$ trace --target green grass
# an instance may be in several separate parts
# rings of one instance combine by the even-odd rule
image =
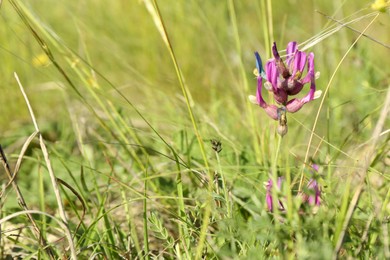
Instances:
[[[0,143],[10,166],[9,173],[17,172],[16,181],[10,184],[6,164],[2,170],[0,258],[19,256],[28,259],[88,258],[105,259],[163,258],[174,259],[252,259],[275,258],[321,259],[348,258],[389,258],[389,126],[389,48],[374,41],[389,45],[390,16],[388,11],[377,16],[366,1],[198,1],[63,1],[27,1],[7,0],[1,4],[0,51],[1,92]],[[307,104],[297,113],[288,115],[288,134],[282,138],[276,134],[277,123],[268,117],[262,109],[248,101],[248,95],[256,94],[255,61],[253,52],[258,50],[264,61],[271,57],[270,46],[274,40],[282,51],[289,41],[304,43],[300,48],[314,44],[307,51],[315,52],[315,67],[322,75],[315,81],[324,96]],[[320,208],[305,207],[297,196],[301,179],[304,192],[309,178],[311,162],[319,165],[318,180],[322,190]],[[288,210],[268,212],[265,200],[266,191],[263,182],[282,176],[286,179],[280,192],[274,189],[273,196],[281,198]],[[315,10],[348,24],[360,33],[344,27],[324,38],[322,34],[339,25]],[[35,116],[31,116],[26,104],[30,104]],[[14,71],[19,76],[20,84],[16,81]],[[267,102],[273,97],[265,94]]]

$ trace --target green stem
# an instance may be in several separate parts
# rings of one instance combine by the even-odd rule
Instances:
[[[277,169],[278,159],[282,140],[282,136],[278,135],[278,141],[277,148],[274,159],[272,163],[272,186],[271,190],[272,196],[273,212],[274,216],[274,223],[276,231],[280,230],[279,219],[279,213],[278,209],[279,207],[277,187],[278,176]]]
[[[148,229],[147,210],[147,195],[146,190],[147,192],[147,186],[148,178],[147,171],[145,171],[144,191],[144,196],[143,211],[144,233],[144,243],[145,259],[149,259],[149,248],[148,233]]]

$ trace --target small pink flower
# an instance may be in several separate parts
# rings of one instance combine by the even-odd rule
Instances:
[[[267,190],[266,195],[266,203],[269,211],[272,212],[273,212],[273,204],[272,191],[273,183],[271,179],[269,179],[265,186]],[[280,177],[278,177],[277,184],[278,189],[281,189],[282,182],[282,178]],[[284,210],[284,206],[282,202],[279,200],[278,199],[279,206],[279,210]]]
[[[303,203],[306,203],[311,206],[320,206],[321,202],[321,190],[318,183],[315,179],[311,178],[308,183],[307,185],[307,189],[310,190],[310,194],[302,193],[297,194],[295,198],[301,198],[303,201]],[[274,209],[273,204],[273,200],[272,193],[273,183],[271,179],[270,179],[265,183],[266,193],[266,201],[267,207],[270,212],[273,212]],[[278,177],[277,184],[277,188],[280,190],[282,186],[283,179],[282,177]],[[285,211],[285,208],[283,204],[281,199],[278,198],[279,208],[280,211]],[[319,166],[313,163],[312,167],[317,173],[319,168]]]

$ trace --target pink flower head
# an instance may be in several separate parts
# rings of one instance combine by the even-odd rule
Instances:
[[[303,204],[311,206],[320,206],[321,202],[321,190],[319,185],[317,181],[313,177],[308,181],[306,192],[298,193],[296,196],[297,199],[302,199]],[[273,212],[274,208],[272,195],[273,183],[272,179],[269,179],[265,184],[266,192],[266,196],[265,200],[269,211]],[[279,211],[285,211],[285,208],[281,199],[278,197]],[[277,187],[280,191],[283,181],[283,177],[278,177],[277,182]],[[315,172],[318,172],[319,166],[313,163],[312,168]]]
[[[275,43],[273,45],[272,50],[274,58],[267,61],[264,72],[262,65],[262,62],[259,54],[255,51],[256,63],[258,72],[257,77],[257,102],[273,120],[281,120],[278,116],[278,106],[274,105],[268,105],[262,96],[263,78],[270,87],[267,88],[273,93],[276,103],[285,108],[286,112],[294,113],[300,110],[302,106],[315,98],[315,93],[316,89],[315,82],[314,55],[312,52],[308,54],[302,51],[299,51],[296,42],[291,42],[287,45],[285,61],[280,56]],[[297,98],[289,99],[289,97],[300,93],[306,83],[310,83],[310,89],[306,96],[302,98]],[[307,71],[306,75],[303,78],[305,67]]]

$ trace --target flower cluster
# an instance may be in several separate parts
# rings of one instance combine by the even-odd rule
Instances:
[[[302,202],[307,204],[311,206],[319,206],[321,203],[321,190],[317,181],[317,180],[313,179],[310,179],[308,183],[307,188],[309,190],[309,194],[304,193],[300,193],[298,196],[302,198]],[[266,193],[266,201],[267,207],[270,212],[273,212],[274,208],[272,194],[273,183],[271,179],[270,179],[265,183]],[[285,208],[283,203],[281,199],[278,199],[278,203],[279,205],[278,209],[281,211],[285,211]],[[280,191],[282,184],[283,180],[282,177],[278,177],[277,183],[277,187]],[[312,168],[316,171],[318,171],[318,166],[314,164],[313,163]]]
[[[269,60],[266,64],[264,71],[259,53],[255,52],[257,71],[254,73],[257,77],[257,93],[256,97],[250,96],[250,99],[264,109],[267,114],[274,120],[279,120],[279,126],[278,131],[282,136],[287,133],[287,123],[286,112],[294,113],[301,109],[303,105],[316,98],[321,95],[321,91],[316,91],[315,81],[314,56],[312,52],[308,54],[302,51],[299,51],[296,42],[291,42],[287,45],[285,62],[280,56],[275,43],[273,45],[272,50],[274,58]],[[266,80],[264,86],[267,90],[272,92],[275,100],[278,105],[267,104],[262,95],[263,80]],[[302,98],[294,98],[289,100],[289,96],[293,96],[300,93],[306,83],[310,83],[310,89],[307,95]],[[305,68],[307,68],[307,74],[303,77]]]

